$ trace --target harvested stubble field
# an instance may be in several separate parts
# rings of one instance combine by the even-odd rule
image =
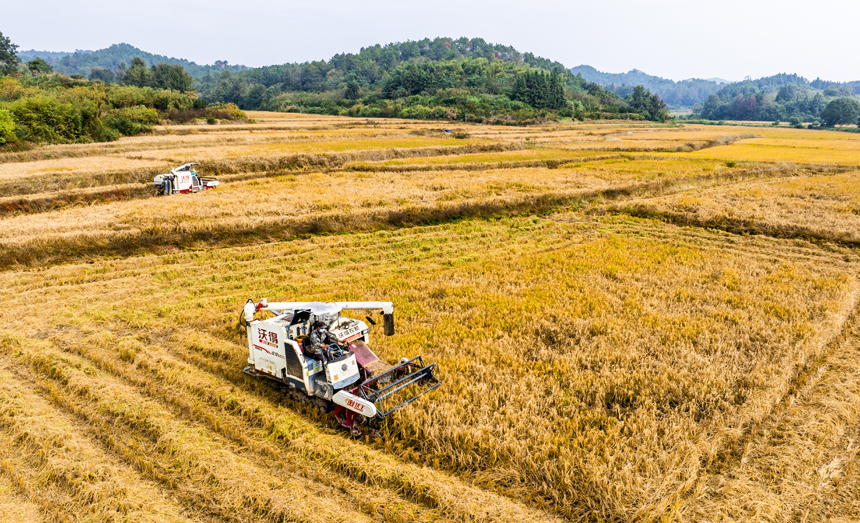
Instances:
[[[256,114],[257,124],[190,126],[78,155],[68,146],[27,151],[33,157],[8,158],[9,179],[36,203],[0,215],[0,510],[7,521],[827,521],[860,519],[859,455],[860,261],[851,227],[856,223],[857,174],[846,167],[860,140],[821,132],[766,130],[760,138],[745,137],[741,128],[649,128],[643,123],[560,125],[525,129],[457,124],[474,138],[462,140],[440,136],[438,123]],[[247,297],[275,299],[395,301],[399,333],[390,339],[375,331],[372,346],[386,361],[419,354],[439,364],[442,387],[387,419],[382,440],[354,439],[327,417],[242,374],[247,353],[235,320]],[[149,196],[133,165],[120,164],[98,184],[48,193],[44,182],[114,158],[206,159],[226,173],[218,190],[166,198]],[[637,142],[638,152],[604,152],[611,137]],[[772,145],[766,158],[743,153],[749,142]],[[135,199],[85,198],[120,189],[132,191]],[[809,162],[795,157],[803,140],[819,150]],[[296,153],[318,160],[285,165],[280,158]],[[834,151],[834,162],[821,161],[825,150]],[[779,234],[791,226],[803,233]]]

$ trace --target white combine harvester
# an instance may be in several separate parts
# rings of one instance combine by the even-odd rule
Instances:
[[[202,190],[211,189],[216,187],[220,184],[215,177],[201,177],[191,170],[192,166],[200,164],[198,163],[187,163],[180,167],[172,169],[169,174],[162,174],[158,175],[154,178],[153,185],[157,187],[160,194],[168,195],[182,193],[195,193]]]
[[[393,303],[389,302],[268,302],[263,298],[258,304],[249,299],[242,311],[248,338],[249,364],[243,371],[248,375],[265,377],[283,384],[294,399],[315,405],[322,413],[332,410],[337,421],[357,435],[379,436],[375,426],[389,414],[440,385],[433,373],[435,362],[426,366],[420,356],[410,359],[403,358],[394,366],[381,361],[369,348],[369,328],[365,322],[340,315],[343,310],[382,310],[384,335],[394,335]],[[315,359],[304,348],[313,324],[318,321],[325,323],[333,338],[337,338],[337,347],[330,347],[332,359],[326,361]],[[272,311],[274,317],[257,321],[254,316],[261,311]],[[369,323],[375,325],[373,320],[366,316]]]

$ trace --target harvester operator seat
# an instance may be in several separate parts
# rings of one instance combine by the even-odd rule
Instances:
[[[309,336],[306,336],[302,337],[300,342],[303,355],[307,358],[313,358],[308,349],[310,343],[310,339]]]

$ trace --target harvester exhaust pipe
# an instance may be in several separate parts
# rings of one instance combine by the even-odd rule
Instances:
[[[395,334],[394,323],[394,316],[393,312],[388,314],[383,314],[383,318],[384,322],[383,324],[384,328],[384,334],[387,336],[391,336]]]

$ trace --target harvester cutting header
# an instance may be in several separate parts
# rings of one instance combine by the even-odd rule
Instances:
[[[421,356],[410,359],[403,358],[394,366],[380,360],[367,345],[370,341],[368,323],[340,315],[345,310],[382,311],[384,335],[394,335],[393,303],[389,302],[270,302],[263,298],[258,304],[249,298],[243,309],[243,317],[248,336],[249,364],[243,371],[248,375],[265,377],[284,384],[295,399],[314,404],[322,411],[332,410],[337,421],[357,435],[379,436],[374,425],[396,410],[440,385],[433,373],[435,363],[425,365]],[[272,311],[274,317],[257,321],[254,316],[261,311]],[[365,316],[371,326],[377,323]]]

